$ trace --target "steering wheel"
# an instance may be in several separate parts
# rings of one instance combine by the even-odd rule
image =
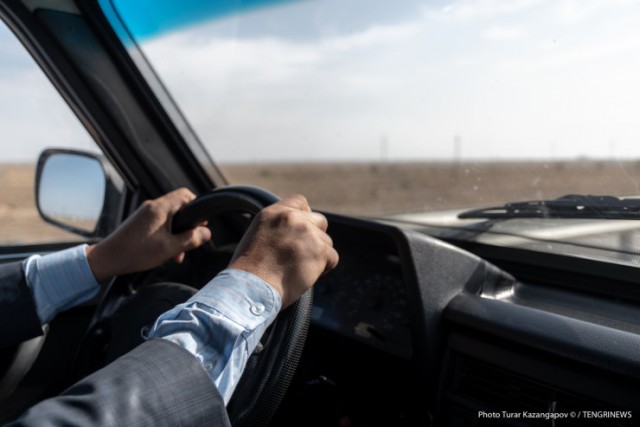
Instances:
[[[249,359],[242,377],[227,408],[231,424],[236,427],[256,427],[268,425],[286,392],[298,364],[306,337],[312,308],[312,291],[308,291],[297,302],[281,312],[263,336],[260,343]],[[142,287],[136,291],[113,286],[107,291],[96,312],[96,319],[102,318],[92,328],[94,336],[108,336],[87,347],[100,348],[108,347],[101,363],[107,363],[130,350],[144,341],[146,333],[160,314],[187,299],[197,291],[193,288],[179,283],[157,283]],[[174,215],[171,232],[178,233],[220,214],[239,213],[257,214],[261,209],[278,201],[278,197],[261,188],[244,186],[229,186],[202,194]],[[95,355],[80,353],[77,361],[82,364],[84,359],[95,359]],[[100,332],[101,327],[109,332]]]
[[[301,297],[297,302],[281,312],[262,338],[261,343],[249,359],[242,377],[227,408],[232,425],[257,427],[268,424],[280,403],[297,368],[307,334],[312,308],[312,289]],[[180,211],[174,217],[172,231],[178,233],[193,227],[199,223],[216,215],[226,213],[244,213],[257,214],[261,209],[278,201],[278,197],[263,189],[246,186],[230,186],[203,194]]]

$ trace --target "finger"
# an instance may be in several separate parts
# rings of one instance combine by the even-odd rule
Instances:
[[[197,197],[191,191],[184,187],[173,191],[158,199],[163,202],[166,218],[163,218],[165,228],[169,231],[171,230],[174,215],[185,206],[195,199]]]
[[[159,200],[167,204],[169,213],[173,214],[192,201],[196,199],[196,195],[188,189],[183,187],[166,194],[167,195],[162,196]]]
[[[309,212],[305,214],[305,216],[311,223],[320,229],[320,230],[325,231],[328,229],[328,221],[326,217],[324,215],[317,212]]]
[[[182,252],[180,253],[174,257],[174,261],[179,264],[181,264],[184,260],[185,256],[185,252]]]
[[[298,194],[284,198],[276,204],[283,206],[290,207],[299,210],[310,212],[311,210],[309,203],[305,196]]]
[[[322,275],[326,274],[332,270],[338,265],[339,261],[339,255],[337,251],[332,247],[328,247],[327,250],[326,257],[327,261],[325,267],[325,269]]]
[[[185,187],[181,187],[170,192],[160,197],[159,200],[172,200],[180,202],[189,202],[196,198],[195,194]]]
[[[330,247],[333,247],[333,241],[331,237],[326,233],[325,232],[321,232],[319,235],[319,237],[324,244]]]
[[[206,227],[198,227],[181,233],[176,236],[181,250],[186,251],[197,248],[203,244],[211,239],[211,231]]]
[[[313,234],[315,238],[319,239],[322,243],[326,245],[326,246],[333,247],[333,241],[331,237],[325,232],[317,228]]]

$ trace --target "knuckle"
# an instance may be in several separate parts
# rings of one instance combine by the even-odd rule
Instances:
[[[326,242],[329,247],[333,248],[334,244],[333,240],[330,235],[329,235],[326,233],[324,233]]]
[[[283,225],[288,226],[292,226],[298,223],[299,223],[298,216],[297,212],[292,210],[287,210],[280,212],[278,216],[279,222]]]
[[[333,248],[331,248],[331,252],[330,253],[332,264],[332,268],[338,265],[340,260],[340,256],[338,252]]]
[[[300,194],[295,194],[291,197],[294,199],[299,203],[302,205],[307,206],[309,205],[308,200],[304,195]]]
[[[325,215],[315,212],[313,213],[316,215],[320,223],[320,227],[324,230],[327,230],[329,225],[328,220]]]
[[[282,206],[287,206],[298,210],[309,211],[310,209],[308,201],[306,197],[300,194],[294,194],[284,199],[278,204]]]
[[[307,238],[311,237],[312,239],[311,241],[315,243],[318,239],[315,234],[316,230],[314,226],[307,222],[299,221],[292,225],[297,235],[303,235]]]
[[[277,217],[280,212],[281,212],[281,208],[275,205],[271,205],[262,209],[255,215],[255,219],[260,222],[263,222],[269,220],[274,217]]]
[[[152,215],[157,215],[160,211],[161,213],[161,203],[157,200],[147,200],[142,203],[141,207],[141,211],[147,214]]]

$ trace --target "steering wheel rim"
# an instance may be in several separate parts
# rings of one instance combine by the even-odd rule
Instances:
[[[250,426],[252,427],[267,426],[285,394],[300,359],[310,320],[312,305],[312,291],[308,291],[295,303],[280,313],[261,341],[264,349],[255,351],[250,357],[242,377],[227,408],[231,423],[236,427]],[[177,233],[191,228],[213,216],[224,213],[243,213],[256,214],[263,208],[277,202],[280,198],[262,188],[247,186],[229,186],[202,194],[175,215],[172,224],[172,232]]]
[[[211,190],[200,195],[194,200],[175,214],[172,221],[171,231],[175,234],[182,232],[194,227],[203,221],[220,214],[239,213],[248,213],[254,215],[258,213],[261,209],[279,201],[279,197],[272,193],[262,188],[251,186],[228,186],[217,189]]]
[[[258,427],[268,425],[276,411],[290,383],[301,356],[308,329],[312,306],[312,291],[310,290],[296,302],[281,312],[262,337],[260,345],[249,358],[245,370],[227,407],[229,418],[233,427]],[[257,187],[243,186],[228,186],[202,194],[174,215],[171,226],[172,233],[177,233],[191,228],[217,215],[233,213],[246,213],[254,215],[265,207],[277,202],[280,198],[265,190]],[[127,317],[132,310],[139,312],[140,305],[135,298],[146,299],[145,306],[151,306],[158,301],[171,301],[174,305],[189,297],[186,286],[174,283],[158,283],[150,285],[128,300],[122,311],[114,313],[116,323]],[[109,346],[120,349],[109,354],[107,360],[111,360],[133,348],[131,342],[122,343],[127,332],[120,334],[116,331],[110,336],[111,342]],[[110,300],[126,299],[121,290],[110,288],[105,294],[99,307],[111,307]],[[128,327],[133,330],[141,328],[135,321]],[[99,308],[95,318],[100,318],[99,312],[103,309]],[[135,309],[126,308],[127,303],[131,307],[139,307]],[[142,342],[141,338],[133,347]]]
[[[268,424],[285,394],[300,359],[310,320],[312,304],[312,291],[308,291],[297,302],[280,313],[261,341],[264,349],[255,351],[250,357],[242,377],[227,408],[231,423],[236,427],[247,426],[257,427]],[[172,232],[177,233],[191,228],[217,214],[238,212],[256,214],[263,208],[277,202],[280,198],[265,190],[257,187],[241,186],[229,186],[202,194],[175,215],[172,224]]]

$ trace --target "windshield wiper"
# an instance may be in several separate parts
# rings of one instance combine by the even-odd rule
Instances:
[[[622,199],[614,196],[588,195],[566,195],[556,199],[515,202],[508,203],[502,206],[467,210],[458,214],[458,218],[464,219],[473,218],[493,219],[506,218],[574,218],[597,219],[640,219],[640,199]]]

